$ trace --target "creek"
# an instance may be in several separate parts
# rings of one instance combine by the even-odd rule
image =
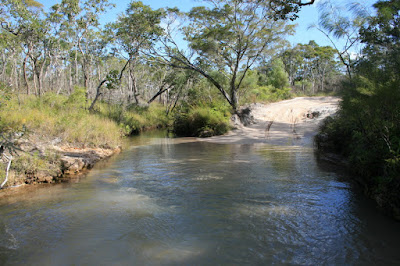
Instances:
[[[124,151],[106,162],[99,164],[84,177],[63,184],[34,186],[0,198],[0,265],[7,265],[187,265],[302,264],[310,265],[323,264],[370,264],[391,265],[400,263],[400,224],[378,212],[373,202],[368,200],[349,183],[345,174],[339,167],[320,161],[311,146],[273,146],[265,144],[237,145],[224,145],[201,142],[188,138],[176,139],[143,135],[132,140]]]

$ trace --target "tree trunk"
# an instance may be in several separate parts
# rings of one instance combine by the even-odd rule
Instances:
[[[27,75],[27,61],[29,57],[29,53],[27,53],[24,59],[23,65],[24,79],[27,91],[27,95],[31,94],[30,93],[30,89]]]
[[[139,96],[138,92],[136,79],[135,75],[133,75],[133,84],[132,89],[133,87],[133,93],[134,99],[136,104],[139,104],[138,96]]]
[[[88,110],[91,111],[93,111],[95,104],[97,101],[99,97],[102,93],[101,92],[101,88],[103,84],[108,80],[106,79],[104,79],[98,86],[96,90],[96,95]]]
[[[6,62],[6,56],[4,52],[2,55],[2,59],[3,63],[2,68],[1,79],[4,83],[6,79],[6,77],[5,72],[7,63]]]
[[[72,94],[73,83],[72,78],[72,68],[70,63],[69,68],[69,76],[68,74],[69,78],[69,94]]]
[[[233,112],[237,114],[238,113],[239,101],[237,90],[236,88],[232,88],[231,97],[231,106],[233,110]]]
[[[85,59],[84,58],[82,66],[84,81],[84,86],[88,92],[89,89],[89,80],[87,68],[88,67]]]
[[[135,62],[131,62],[130,64],[129,73],[131,81],[132,81],[131,86],[131,93],[133,97],[134,101],[135,99],[135,104],[138,104],[139,102],[137,96],[138,96],[137,91],[137,86],[136,79],[134,71],[134,66]]]
[[[79,80],[78,65],[77,52],[75,49],[75,56],[74,60],[75,68],[75,85],[79,85]]]

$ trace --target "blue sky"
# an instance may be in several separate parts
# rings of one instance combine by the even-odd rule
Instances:
[[[316,3],[315,5],[303,7],[299,14],[299,18],[294,22],[298,25],[294,36],[289,36],[288,40],[294,45],[297,43],[307,43],[311,40],[315,40],[320,45],[330,45],[329,40],[321,33],[315,29],[308,29],[309,25],[318,23],[318,8]],[[183,11],[189,11],[194,6],[203,4],[198,0],[142,0],[143,3],[150,6],[155,9],[165,7],[177,7]],[[114,21],[117,17],[118,14],[123,13],[131,1],[129,0],[111,0],[110,2],[117,4],[115,8],[102,15],[101,19],[103,23]],[[44,5],[46,9],[55,4],[61,2],[61,0],[37,0]],[[343,5],[347,5],[355,1],[353,0],[334,0],[333,2]],[[361,3],[371,6],[376,0],[362,0]],[[317,3],[324,0],[317,0]]]

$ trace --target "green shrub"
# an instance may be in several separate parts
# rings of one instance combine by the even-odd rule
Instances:
[[[48,169],[48,162],[37,153],[33,153],[35,154],[23,154],[20,156],[16,157],[16,158],[12,163],[11,168],[20,174],[35,174],[39,171]]]
[[[291,89],[286,87],[281,89],[268,85],[269,86],[264,86],[258,87],[250,91],[249,95],[247,97],[247,101],[254,102],[274,102],[291,98],[292,96]]]
[[[86,93],[86,89],[84,87],[80,87],[76,86],[75,85],[73,93],[71,93],[65,103],[70,107],[79,108],[85,108],[85,106],[87,103]]]
[[[111,119],[117,123],[126,135],[136,134],[148,129],[162,128],[166,128],[170,123],[170,119],[167,115],[165,111],[165,107],[157,103],[153,103],[148,106],[129,105],[125,108],[121,105],[107,105],[103,103],[98,105],[100,109],[100,114],[105,117]]]
[[[397,202],[395,206],[400,206],[400,197],[398,193],[400,186],[400,104],[399,82],[372,82],[363,77],[356,77],[352,84],[348,84],[343,96],[339,111],[336,117],[325,120],[315,140],[321,150],[338,153],[347,158],[351,167],[350,169],[360,182],[368,189],[368,193],[384,197],[386,202]]]
[[[215,135],[221,135],[226,133],[229,129],[229,116],[226,116],[226,114],[220,110],[213,109],[209,107],[195,107],[186,112],[180,112],[175,114],[173,128],[174,133],[179,136],[192,136],[207,137]]]

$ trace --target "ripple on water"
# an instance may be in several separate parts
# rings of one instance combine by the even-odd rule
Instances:
[[[398,226],[385,220],[370,206],[363,208],[364,198],[358,200],[348,184],[340,181],[337,173],[318,167],[312,148],[296,147],[273,147],[265,145],[215,145],[182,141],[160,140],[145,146],[125,150],[105,169],[95,169],[78,184],[52,186],[21,197],[2,199],[0,211],[0,263],[47,265],[51,264],[120,265],[158,265],[162,264],[195,265],[240,265],[299,264],[303,265],[330,264],[340,265],[373,263],[382,265],[395,264],[400,261],[398,250],[400,236]]]

